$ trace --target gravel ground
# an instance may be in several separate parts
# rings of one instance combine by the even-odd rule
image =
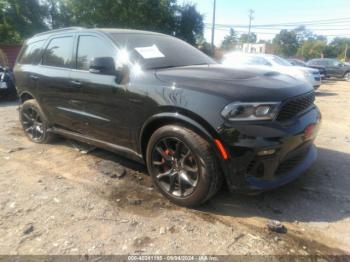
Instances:
[[[317,93],[317,102],[323,114],[323,123],[316,143],[319,149],[319,157],[315,165],[300,179],[282,188],[253,197],[231,194],[224,190],[208,203],[199,209],[187,209],[175,206],[167,201],[154,189],[144,167],[111,153],[99,149],[89,152],[91,148],[69,140],[61,139],[50,145],[37,145],[28,141],[20,128],[16,103],[0,101],[0,254],[182,254],[209,254],[214,255],[247,254],[350,254],[350,83],[339,81],[327,81]],[[289,232],[283,234],[268,232],[266,224],[271,219],[280,220]]]

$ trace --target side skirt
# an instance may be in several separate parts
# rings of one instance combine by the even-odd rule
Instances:
[[[60,128],[55,127],[51,127],[48,131],[68,138],[92,145],[115,153],[133,160],[139,163],[144,164],[145,164],[142,155],[128,148],[120,146],[93,138],[85,136],[81,134],[70,131]]]

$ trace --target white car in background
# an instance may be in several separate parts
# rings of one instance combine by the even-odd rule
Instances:
[[[260,67],[268,67],[280,73],[289,75],[297,79],[305,81],[309,83],[316,89],[320,87],[321,83],[321,78],[319,70],[298,66],[294,66],[288,61],[276,55],[262,54],[248,53],[234,52],[225,55],[222,64],[232,67],[249,66]]]

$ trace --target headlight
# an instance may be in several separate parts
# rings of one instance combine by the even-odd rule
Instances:
[[[303,74],[305,77],[309,77],[313,75],[312,74],[308,72],[304,72]]]
[[[279,103],[273,102],[263,103],[265,102],[259,103],[247,103],[235,102],[226,106],[221,113],[224,118],[231,121],[264,120],[273,120],[276,115]]]

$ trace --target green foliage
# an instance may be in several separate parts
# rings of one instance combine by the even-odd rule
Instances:
[[[316,36],[311,30],[306,29],[306,27],[304,26],[299,26],[293,30],[296,34],[297,41],[300,43],[302,43],[306,41],[313,40],[317,37]]]
[[[274,46],[276,54],[287,57],[293,56],[296,54],[299,47],[299,43],[297,38],[297,34],[295,31],[281,30],[279,34],[277,34],[273,41]]]
[[[178,9],[175,15],[175,36],[186,41],[191,44],[194,45],[198,44],[198,39],[201,39],[203,36],[204,25],[203,20],[203,16],[197,12],[195,5],[189,4],[176,8]]]
[[[251,33],[249,38],[248,34],[243,34],[241,35],[239,40],[241,44],[242,43],[256,43],[257,39],[257,35],[255,33]]]
[[[304,41],[299,48],[297,54],[298,56],[303,57],[307,60],[314,58],[321,58],[324,53],[325,47],[326,49],[327,44],[326,42],[321,40],[316,40],[312,39],[310,40]]]
[[[238,38],[237,34],[232,27],[230,30],[230,34],[226,36],[225,37],[222,43],[221,48],[226,51],[228,51],[234,49],[234,48],[238,42]]]
[[[336,38],[332,39],[334,40],[329,44],[329,46],[326,51],[326,54],[329,55],[334,58],[344,59],[345,57],[345,51],[347,48],[347,52],[346,57],[349,58],[350,56],[350,38],[338,37]]]
[[[70,15],[69,23],[72,25],[77,25],[87,27],[114,27],[125,28],[144,29],[169,33],[173,32],[174,24],[175,0],[123,0],[116,1],[114,0],[62,0],[61,8],[64,7],[64,9],[69,11]]]
[[[48,29],[46,22],[45,24],[46,18],[47,10],[46,6],[40,4],[38,0],[1,0],[0,5],[1,12],[0,15],[1,21],[0,28],[1,38],[0,42],[20,42],[24,38],[26,38],[34,34],[39,31],[43,31]]]
[[[189,4],[179,6],[176,0],[69,0],[0,0],[0,41],[5,42],[16,43],[37,33],[51,29],[73,26],[94,27],[107,27],[128,28],[155,31],[177,36],[194,45],[203,33],[204,27],[202,15],[198,13],[195,5]]]

